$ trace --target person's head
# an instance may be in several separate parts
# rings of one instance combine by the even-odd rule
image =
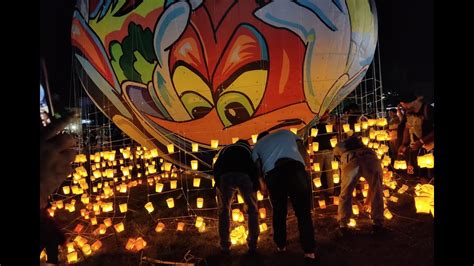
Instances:
[[[396,116],[397,114],[397,110],[395,109],[389,109],[388,113],[390,118],[392,118]]]
[[[264,137],[270,133],[268,131],[264,131],[260,133],[257,137],[257,142]]]
[[[239,139],[236,143],[239,143],[244,145],[250,147],[250,145],[248,141],[243,139]]]
[[[415,113],[419,111],[424,100],[424,95],[418,90],[414,90],[414,91],[403,93],[400,98],[400,104],[407,114],[408,113]]]

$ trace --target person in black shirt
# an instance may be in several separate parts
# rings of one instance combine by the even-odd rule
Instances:
[[[256,193],[258,189],[259,185],[257,174],[257,169],[252,159],[252,153],[249,143],[245,140],[240,140],[235,143],[224,147],[219,153],[213,168],[214,176],[218,193],[220,199],[219,222],[219,228],[220,244],[222,252],[226,254],[229,253],[231,243],[229,235],[230,211],[233,197],[238,188],[248,209],[248,222],[249,234],[247,240],[249,249],[249,253],[256,253],[257,241],[259,233],[258,214]]]

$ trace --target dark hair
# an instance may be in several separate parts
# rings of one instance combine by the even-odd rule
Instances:
[[[250,145],[248,141],[243,139],[239,139],[236,143],[241,143],[247,146],[251,146]]]
[[[264,131],[260,133],[257,137],[257,141],[258,141],[262,138],[269,134],[269,132],[268,131]]]

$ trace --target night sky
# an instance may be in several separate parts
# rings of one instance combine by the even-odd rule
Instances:
[[[419,88],[431,97],[433,90],[433,0],[376,0],[378,14],[379,42],[381,54],[384,91],[393,91],[404,92]],[[70,23],[69,12],[72,8],[72,1],[64,0],[41,1],[41,54],[46,55],[52,88],[69,88],[71,84],[71,76]],[[67,94],[71,91],[67,89],[60,92],[60,96],[67,101],[71,97]]]

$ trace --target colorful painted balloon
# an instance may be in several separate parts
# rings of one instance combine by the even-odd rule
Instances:
[[[167,159],[188,167],[191,159],[199,159],[204,167],[212,164],[211,140],[218,140],[220,145],[230,144],[235,137],[251,140],[251,136],[265,130],[291,127],[303,129],[313,124],[317,117],[332,110],[360,83],[372,61],[377,41],[377,22],[375,6],[372,0],[235,1],[225,0],[204,1],[200,0],[179,1],[135,0],[80,0],[73,18],[72,37],[74,49],[74,58],[79,80],[95,104],[122,130],[142,145],[167,153],[166,145],[174,144],[178,150]],[[192,153],[192,143],[198,143],[200,151]]]

